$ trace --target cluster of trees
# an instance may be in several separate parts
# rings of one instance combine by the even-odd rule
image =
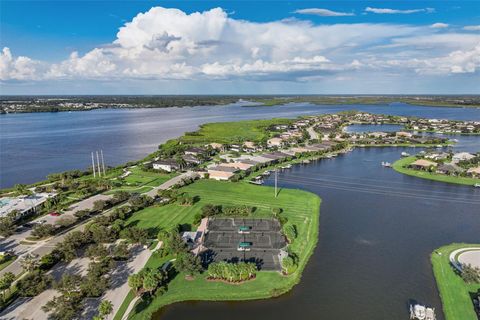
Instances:
[[[11,287],[16,278],[14,274],[10,272],[6,272],[1,278],[0,276],[0,292],[1,294],[0,307],[4,306],[8,299],[8,297],[11,293]]]
[[[137,296],[147,293],[150,295],[163,293],[168,280],[168,274],[162,270],[156,269],[152,269],[147,267],[143,269],[138,273],[132,275],[128,277],[128,284],[133,290]]]
[[[102,296],[109,286],[110,279],[107,275],[114,265],[113,259],[109,256],[107,256],[98,261],[91,262],[86,276],[82,276],[77,274],[64,274],[61,279],[53,284],[53,287],[61,294],[48,301],[42,308],[44,311],[49,313],[49,319],[60,320],[65,320],[77,318],[84,308],[83,302],[85,298]],[[99,317],[102,319],[108,315],[107,311],[112,309],[107,306],[105,302],[99,310]]]
[[[221,280],[231,282],[240,282],[255,278],[257,270],[256,264],[252,263],[241,262],[237,263],[229,263],[222,261],[223,262],[213,263],[209,264],[207,272],[208,275],[208,279],[217,280]]]
[[[282,259],[282,272],[285,274],[290,274],[294,272],[297,269],[299,261],[298,255],[291,250],[290,247],[287,247],[287,256]]]
[[[201,219],[208,217],[221,216],[250,216],[257,209],[254,207],[244,205],[236,206],[227,206],[223,207],[220,205],[207,204],[202,207],[201,212],[196,214],[194,218],[194,224],[200,223]]]
[[[471,266],[472,265],[467,264],[462,266],[461,276],[466,283],[480,283],[480,268]]]
[[[0,236],[7,237],[12,236],[15,231],[16,227],[14,218],[10,216],[6,216],[4,217],[0,217]]]

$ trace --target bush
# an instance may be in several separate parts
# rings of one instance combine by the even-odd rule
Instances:
[[[25,297],[31,297],[39,295],[42,292],[50,287],[52,283],[52,277],[48,275],[44,272],[40,270],[35,270],[30,272],[18,281],[16,285],[19,295]]]
[[[223,261],[216,263],[211,263],[209,266],[207,271],[209,279],[215,279],[222,280],[230,282],[239,282],[248,280],[253,278],[256,276],[257,266],[253,263],[247,263],[243,262],[239,263],[228,263]]]
[[[42,238],[50,236],[54,234],[55,232],[55,228],[53,225],[49,224],[38,224],[40,225],[35,225],[31,233],[31,235],[37,238]]]
[[[297,238],[297,234],[298,235],[296,226],[292,224],[286,224],[288,225],[284,225],[283,230],[284,233],[290,243],[291,243]]]

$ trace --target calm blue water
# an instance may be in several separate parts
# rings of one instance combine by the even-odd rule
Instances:
[[[408,115],[422,117],[467,120],[480,120],[480,109],[469,109],[422,107],[398,104],[373,106],[369,105],[325,106],[317,106],[309,104],[291,104],[283,106],[263,107],[243,107],[240,103],[223,106],[187,108],[145,109],[113,109],[76,112],[17,114],[0,115],[0,187],[8,187],[18,183],[31,183],[45,178],[46,174],[74,169],[84,169],[90,165],[92,151],[103,149],[106,163],[110,165],[116,165],[141,158],[155,150],[158,145],[185,132],[197,129],[199,125],[210,122],[233,121],[248,119],[262,119],[276,117],[292,117],[352,110],[357,110],[381,114]]]
[[[466,186],[455,185],[410,177],[381,166],[381,161],[395,162],[403,150],[414,155],[420,148],[358,148],[352,152],[334,159],[317,161],[308,165],[297,165],[280,173],[278,179],[280,188],[304,189],[317,194],[321,197],[319,238],[318,245],[304,272],[301,282],[290,292],[278,298],[251,302],[186,302],[168,306],[155,314],[153,319],[170,320],[194,318],[198,320],[224,319],[241,320],[246,318],[272,320],[332,320],[343,319],[366,320],[408,320],[408,301],[414,300],[436,307],[438,320],[443,320],[440,300],[430,262],[430,255],[436,248],[455,242],[478,243],[480,239],[480,189]],[[468,137],[461,144],[461,149],[470,144],[480,150],[480,137]],[[269,177],[265,184],[272,186],[275,178]]]

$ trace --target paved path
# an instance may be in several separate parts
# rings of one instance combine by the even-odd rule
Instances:
[[[77,230],[82,231],[84,227],[89,220],[87,220],[78,226],[61,235],[42,241],[32,245],[24,245],[20,243],[26,237],[30,235],[31,230],[19,233],[0,241],[0,251],[13,250],[18,257],[17,259],[4,269],[0,271],[0,277],[7,272],[11,272],[16,275],[20,274],[22,270],[20,261],[22,256],[28,253],[32,253],[38,255],[40,257],[51,252],[57,243],[63,241],[65,235],[72,231]],[[110,199],[113,195],[105,195],[101,194],[90,197],[71,206],[71,210],[66,211],[62,216],[68,215],[72,215],[79,210],[90,209],[93,207],[93,203],[97,200],[105,200]],[[167,181],[161,185],[153,188],[153,189],[145,194],[151,197],[155,197],[159,190],[164,190],[169,188],[182,181],[182,179],[192,177],[198,176],[198,174],[192,171],[188,171]],[[47,223],[52,223],[48,220],[57,219],[60,217],[43,216],[33,221],[47,220]],[[109,212],[108,210],[101,214],[105,214]]]
[[[314,130],[314,126],[311,126],[307,128],[307,133],[308,131],[311,140],[318,140],[319,138],[318,133]]]
[[[140,253],[136,253],[135,259],[129,263],[124,267],[117,268],[112,276],[112,286],[105,294],[102,298],[102,300],[110,300],[113,305],[113,311],[107,318],[108,320],[113,319],[126,297],[131,288],[128,285],[128,276],[139,271],[143,268],[154,251],[158,250],[164,243],[160,241],[153,250],[143,249]],[[128,315],[133,308],[138,298],[138,296],[132,300],[124,314],[123,318],[128,316]]]
[[[155,187],[150,191],[147,192],[146,195],[153,197],[157,196],[159,190],[165,190],[170,188],[180,182],[185,178],[189,178],[198,176],[198,173],[196,173],[192,171],[188,171],[167,181],[159,186]]]
[[[449,260],[452,265],[459,271],[461,271],[463,262],[469,263],[475,266],[480,267],[480,247],[465,247],[452,251],[449,256]]]

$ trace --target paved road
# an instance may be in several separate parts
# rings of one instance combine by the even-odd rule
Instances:
[[[311,141],[312,140],[318,140],[319,138],[318,133],[314,130],[314,126],[311,126],[307,128],[307,132],[309,133]]]
[[[57,243],[61,242],[68,233],[75,230],[82,231],[88,220],[78,226],[63,234],[37,243],[33,245],[24,245],[19,242],[31,234],[31,230],[27,230],[16,234],[0,241],[0,251],[13,250],[19,257],[7,267],[0,271],[0,276],[7,272],[11,272],[16,275],[20,274],[22,270],[20,261],[22,256],[28,253],[32,253],[40,256],[40,257],[51,252]],[[90,209],[93,207],[93,203],[97,200],[106,200],[111,198],[111,195],[103,195],[101,194],[90,197],[75,204],[70,207],[70,210],[66,211],[62,216],[70,216],[79,210]],[[192,177],[197,175],[197,173],[189,171],[167,181],[161,185],[153,188],[153,189],[145,194],[154,198],[160,190],[165,190],[180,182],[184,178]],[[51,223],[61,217],[53,217],[48,215],[39,218],[33,221],[47,220],[47,223]],[[107,211],[102,214],[105,214],[110,211]]]
[[[181,182],[182,179],[187,178],[198,176],[198,174],[192,171],[188,171],[167,181],[161,185],[153,188],[153,189],[145,194],[149,196],[153,197],[157,196],[159,190],[165,190],[171,187],[180,182]]]

